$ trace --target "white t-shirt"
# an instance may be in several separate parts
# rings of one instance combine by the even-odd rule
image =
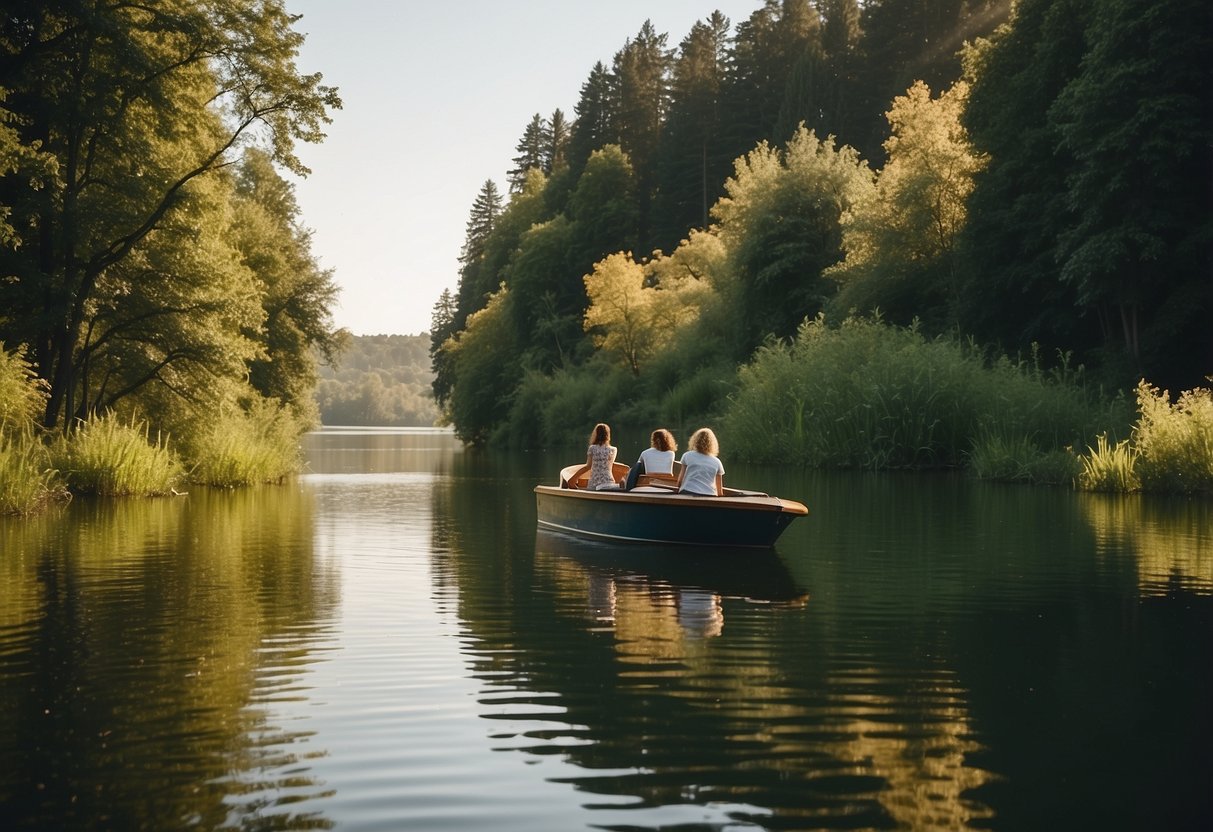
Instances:
[[[644,464],[646,474],[672,474],[675,457],[675,451],[663,451],[650,447],[642,452],[639,458]]]
[[[716,495],[715,479],[717,474],[724,475],[724,468],[718,457],[689,450],[684,453],[681,462],[684,467],[684,472],[681,491],[704,495]]]

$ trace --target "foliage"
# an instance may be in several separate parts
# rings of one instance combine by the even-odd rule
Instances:
[[[427,360],[429,337],[424,333],[417,335],[352,336],[347,347],[335,365],[322,367],[315,395],[323,425],[342,425],[432,426],[439,419],[439,411],[430,393],[434,373]]]
[[[241,378],[265,345],[248,339],[259,333],[263,313],[257,283],[231,246],[234,192],[230,169],[237,149],[255,135],[276,162],[297,173],[307,172],[293,151],[295,141],[320,141],[329,110],[341,105],[335,91],[294,68],[302,38],[280,0],[263,0],[254,15],[234,0],[185,1],[167,6],[18,4],[9,8],[2,43],[5,86],[18,146],[50,157],[42,181],[13,176],[0,178],[0,204],[11,207],[11,225],[24,244],[0,250],[0,269],[13,279],[0,283],[0,336],[30,344],[37,372],[50,386],[43,423],[64,428],[157,385],[188,401],[199,397],[214,377]]]
[[[671,264],[678,255],[670,258],[660,257],[643,267],[622,252],[609,256],[595,265],[593,273],[585,277],[586,292],[591,302],[584,319],[585,330],[594,334],[595,344],[604,352],[615,357],[635,376],[639,376],[643,364],[664,348],[697,319],[704,295],[712,290],[708,285]]]
[[[978,176],[962,247],[969,266],[964,293],[964,326],[1016,347],[1037,339],[1095,358],[1121,383],[1143,376],[1184,386],[1197,382],[1213,363],[1213,345],[1205,331],[1213,300],[1207,277],[1213,269],[1213,195],[1202,172],[1213,166],[1213,103],[1206,94],[1213,80],[1213,65],[1202,58],[1213,46],[1213,27],[1204,4],[1189,0],[1149,3],[1079,0],[1026,0],[1016,5],[1013,20],[967,55],[973,91],[964,118],[976,147],[991,158],[988,172]]]
[[[0,514],[31,514],[43,509],[48,503],[63,496],[64,490],[46,447],[29,425],[16,429],[6,422],[0,422]]]
[[[488,440],[501,417],[503,403],[510,402],[522,371],[518,362],[514,328],[511,321],[510,291],[504,288],[491,296],[488,304],[469,318],[467,328],[447,342],[442,349],[450,355],[454,373],[455,383],[448,405],[448,412],[457,434],[464,441],[473,444],[482,444]]]
[[[75,492],[105,496],[149,496],[170,493],[182,477],[182,466],[168,445],[167,439],[159,435],[153,440],[147,422],[133,420],[123,423],[116,414],[110,413],[80,424],[70,435],[60,437],[50,449],[54,466],[61,472],[69,489]]]
[[[300,469],[302,460],[298,440],[301,430],[298,417],[290,409],[271,400],[255,398],[248,409],[230,408],[194,428],[181,446],[189,465],[189,478],[192,482],[221,487],[231,487],[270,482],[280,482]]]
[[[1213,389],[1197,388],[1182,392],[1173,405],[1166,391],[1160,391],[1143,381],[1137,387],[1139,417],[1133,432],[1133,441],[1137,454],[1136,472],[1143,490],[1190,494],[1213,492]]]
[[[929,310],[949,323],[955,320],[957,267],[954,255],[955,241],[966,220],[966,203],[984,159],[973,152],[959,120],[969,88],[961,81],[934,100],[925,84],[916,82],[905,95],[895,99],[887,116],[892,133],[884,145],[888,159],[877,176],[875,190],[863,190],[842,218],[845,260],[829,270],[842,286],[830,309],[841,315],[853,310],[868,314],[878,307],[891,320],[905,324]]]
[[[9,351],[0,341],[0,433],[6,426],[11,429],[21,429],[36,422],[42,411],[45,400],[45,382],[37,378],[31,366],[19,350]]]
[[[247,150],[237,175],[234,239],[243,264],[255,278],[264,322],[254,338],[263,348],[249,363],[249,382],[263,396],[281,401],[294,408],[305,424],[316,422],[313,393],[318,377],[317,358],[332,363],[350,335],[334,328],[330,310],[338,297],[332,271],[321,269],[310,252],[310,233],[302,227],[293,187],[274,170],[269,156],[260,150]]]
[[[822,273],[842,257],[841,217],[871,189],[869,169],[850,148],[836,148],[832,138],[821,140],[801,126],[783,152],[764,143],[737,162],[734,176],[725,185],[727,195],[718,202],[712,212],[720,224],[720,237],[729,253],[735,278],[742,351],[747,355],[768,333],[782,338],[793,335],[802,321],[819,313],[833,289]]]
[[[1106,434],[1100,433],[1097,438],[1096,448],[1088,447],[1088,452],[1080,457],[1081,471],[1076,485],[1083,490],[1096,491],[1127,492],[1135,491],[1140,488],[1140,480],[1136,471],[1138,455],[1128,439],[1111,444]]]
[[[986,460],[991,456],[990,437],[999,437],[1013,445],[1028,442],[1044,453],[1063,449],[1094,433],[1099,425],[1116,424],[1118,407],[1084,388],[1064,367],[1057,373],[1044,373],[1039,366],[1002,358],[992,362],[973,346],[952,340],[928,339],[915,328],[901,329],[876,320],[850,318],[834,329],[821,318],[805,324],[792,345],[769,342],[740,373],[740,388],[732,398],[724,426],[733,454],[758,461],[786,461],[818,466],[878,469],[909,467],[960,467],[968,464],[972,448],[981,443]]]

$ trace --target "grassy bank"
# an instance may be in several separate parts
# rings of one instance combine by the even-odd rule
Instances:
[[[182,441],[153,430],[148,421],[132,415],[105,414],[79,424],[67,434],[49,434],[38,428],[38,418],[45,404],[44,387],[17,352],[5,350],[0,343],[0,514],[30,514],[74,493],[107,496],[151,496],[171,493],[186,483],[228,487],[281,480],[301,469],[299,437],[306,427],[288,408],[260,398],[244,409],[233,408],[185,431]]]

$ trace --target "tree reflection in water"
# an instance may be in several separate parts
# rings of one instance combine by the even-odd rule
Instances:
[[[275,829],[330,828],[323,815],[292,813],[291,803],[326,794],[323,785],[308,778],[307,758],[324,752],[306,749],[310,731],[285,729],[267,719],[268,704],[289,696],[307,670],[337,598],[336,579],[313,559],[311,499],[294,489],[251,489],[228,493],[195,488],[188,498],[77,503],[43,518],[0,521],[0,772],[0,798],[9,828],[232,828]]]

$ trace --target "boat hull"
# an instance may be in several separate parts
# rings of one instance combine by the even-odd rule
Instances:
[[[808,513],[802,504],[764,495],[701,497],[673,493],[597,492],[538,485],[535,489],[538,523],[540,527],[596,538],[635,542],[770,548],[795,517]]]

